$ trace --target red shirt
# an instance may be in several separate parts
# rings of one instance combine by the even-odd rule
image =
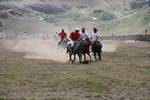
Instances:
[[[71,32],[70,35],[71,40],[75,41],[79,40],[80,36],[80,34],[79,33]]]
[[[66,32],[61,32],[57,35],[60,36],[61,40],[62,39],[66,38],[67,34]]]

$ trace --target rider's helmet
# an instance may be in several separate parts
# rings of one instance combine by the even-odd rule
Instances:
[[[79,32],[81,30],[79,28],[75,28],[75,32]]]

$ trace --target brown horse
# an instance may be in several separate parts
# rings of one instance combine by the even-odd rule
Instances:
[[[90,53],[90,48],[92,45],[92,43],[89,38],[86,38],[86,40],[82,40],[84,48],[82,53],[84,56],[84,62],[86,59],[86,53],[89,57],[90,59],[90,63],[92,61]]]
[[[68,60],[73,62],[71,63],[74,63],[76,59],[76,55],[78,55],[80,64],[82,63],[82,55],[84,55],[84,62],[86,59],[86,54],[89,56],[90,60],[91,63],[91,58],[90,51],[91,41],[88,39],[84,40],[79,40],[77,43],[76,42],[72,48],[71,45],[68,45],[67,47],[67,51],[69,54],[70,59]],[[74,55],[74,59],[72,60],[72,55]]]

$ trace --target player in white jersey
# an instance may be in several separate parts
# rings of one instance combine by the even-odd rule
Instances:
[[[91,36],[92,42],[93,43],[99,40],[100,38],[100,36],[98,35],[100,35],[95,27],[94,29],[93,27],[92,38]]]
[[[80,37],[82,40],[86,40],[87,37],[88,39],[88,34],[86,32],[84,27],[83,26],[81,33],[80,32]]]

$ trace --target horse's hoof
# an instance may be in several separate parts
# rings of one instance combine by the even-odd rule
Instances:
[[[72,61],[72,64],[74,64],[74,61]]]
[[[86,64],[88,64],[92,61],[86,60],[85,60],[81,63]]]

